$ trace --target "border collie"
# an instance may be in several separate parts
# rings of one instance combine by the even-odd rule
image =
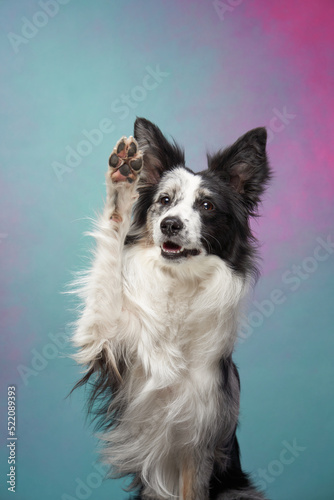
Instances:
[[[265,499],[241,469],[236,431],[239,409],[240,384],[237,370],[232,358],[242,304],[256,274],[256,242],[250,230],[249,218],[257,214],[257,205],[271,175],[266,155],[266,131],[263,127],[251,130],[226,149],[208,157],[208,168],[200,173],[194,172],[185,165],[184,153],[176,143],[168,141],[157,126],[141,117],[135,121],[134,137],[121,137],[111,155],[106,179],[107,195],[104,210],[93,233],[96,240],[96,248],[91,269],[77,284],[83,305],[74,334],[77,361],[88,369],[75,387],[88,383],[90,390],[89,406],[102,432],[104,460],[109,464],[111,477],[133,476],[131,488],[137,499],[222,500]]]

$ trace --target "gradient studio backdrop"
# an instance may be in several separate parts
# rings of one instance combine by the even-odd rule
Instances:
[[[0,7],[1,39],[1,165],[0,228],[2,333],[1,344],[1,499],[11,498],[5,483],[8,466],[6,403],[7,385],[17,385],[17,500],[125,499],[121,481],[102,481],[102,471],[96,464],[96,440],[83,417],[84,391],[78,391],[69,399],[64,399],[79,376],[79,369],[67,356],[69,349],[64,343],[66,324],[74,318],[68,297],[61,294],[73,273],[85,266],[92,242],[82,234],[91,227],[88,219],[103,205],[104,176],[110,151],[121,134],[131,135],[136,115],[148,117],[185,146],[188,165],[196,171],[205,167],[205,152],[229,144],[250,128],[265,125],[269,131],[268,152],[276,175],[262,206],[263,217],[252,225],[262,244],[262,277],[250,302],[248,326],[243,326],[236,354],[242,381],[241,423],[239,433],[243,463],[272,500],[330,500],[334,498],[333,469],[333,275],[334,265],[333,196],[334,192],[333,145],[333,31],[334,3],[330,0],[317,2],[248,0],[198,1],[24,0],[15,2],[3,0]]]

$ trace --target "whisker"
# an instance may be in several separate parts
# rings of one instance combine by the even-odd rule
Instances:
[[[207,233],[204,230],[202,234],[204,240],[207,242],[211,249],[212,249],[212,246],[207,238],[205,238],[205,234],[206,235],[210,236],[210,238],[215,240],[222,251],[222,246],[219,240],[211,234]]]

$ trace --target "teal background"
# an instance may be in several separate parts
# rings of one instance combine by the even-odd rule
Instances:
[[[8,466],[6,399],[7,386],[17,386],[17,500],[125,499],[121,481],[103,481],[97,468],[97,440],[84,418],[85,393],[81,389],[65,400],[81,371],[69,357],[71,349],[65,339],[69,332],[66,325],[76,317],[70,298],[63,293],[75,272],[87,267],[91,240],[83,235],[102,206],[104,194],[104,174],[110,152],[120,135],[131,135],[136,115],[152,120],[185,147],[188,166],[196,171],[205,168],[206,149],[213,151],[228,144],[252,127],[266,125],[269,131],[268,151],[275,175],[261,208],[263,217],[253,223],[254,231],[261,242],[262,276],[250,300],[247,326],[243,326],[235,357],[240,370],[242,390],[239,436],[244,466],[265,489],[270,500],[330,500],[334,498],[333,461],[333,289],[334,249],[319,247],[319,241],[334,241],[333,220],[334,171],[333,132],[333,2],[325,0],[319,2],[215,1],[146,1],[74,0],[16,1],[3,0],[0,5],[1,47],[1,176],[0,217],[1,293],[1,410],[0,499],[11,498],[5,483]],[[88,143],[85,130],[96,144]],[[103,133],[91,132],[102,125]],[[153,71],[163,76],[147,77]],[[285,452],[288,444],[295,452]]]

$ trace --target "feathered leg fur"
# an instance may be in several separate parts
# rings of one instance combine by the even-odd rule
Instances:
[[[103,213],[97,224],[97,228],[91,235],[95,237],[96,245],[94,263],[89,273],[80,283],[79,295],[83,298],[84,306],[82,313],[77,323],[73,342],[79,349],[76,360],[92,369],[98,359],[102,358],[117,379],[121,382],[121,375],[118,367],[123,355],[121,340],[121,332],[128,329],[131,313],[123,308],[122,257],[124,242],[131,223],[131,214],[133,205],[138,196],[136,190],[140,169],[130,170],[131,163],[127,157],[119,155],[119,164],[112,164],[106,174],[107,197]],[[131,145],[135,145],[135,161],[141,160],[141,154],[137,149],[137,142],[131,136],[129,139],[123,138],[118,142],[111,157],[116,154],[124,143],[123,149],[126,155]],[[132,327],[136,323],[136,319],[131,317]],[[107,276],[110,286],[105,286]]]

